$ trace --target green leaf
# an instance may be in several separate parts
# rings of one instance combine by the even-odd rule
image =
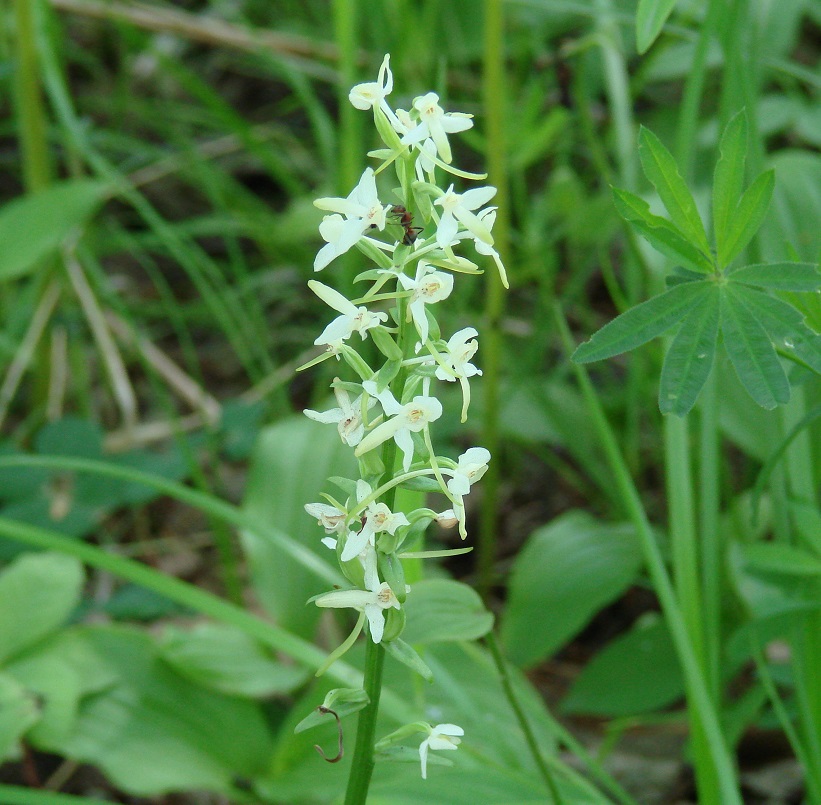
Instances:
[[[0,662],[5,660],[31,646],[60,627],[68,618],[79,602],[83,581],[82,565],[76,560],[60,554],[44,553],[23,555],[10,565],[0,576],[0,623],[4,624],[0,632]]]
[[[675,650],[664,621],[656,616],[649,622],[642,622],[627,633],[614,640],[589,663],[575,681],[567,697],[562,704],[562,710],[567,713],[580,713],[610,717],[621,717],[652,712],[668,706],[683,695],[683,682]]]
[[[782,262],[780,263],[758,264],[746,266],[738,269],[728,275],[729,281],[768,289],[801,292],[809,292],[821,289],[821,274],[816,264],[808,263]]]
[[[325,532],[305,513],[304,504],[318,500],[329,476],[350,476],[355,474],[355,462],[350,448],[341,442],[333,426],[312,422],[302,415],[282,420],[261,432],[253,457],[243,510],[260,522],[274,525],[279,530],[297,539],[321,559],[336,566],[336,556],[320,543]],[[315,576],[263,535],[247,529],[242,532],[243,545],[248,554],[255,592],[263,606],[274,615],[280,625],[303,636],[311,636],[320,613],[317,607],[305,607],[305,601],[318,591]]]
[[[685,182],[681,176],[674,158],[658,138],[648,129],[642,127],[639,136],[639,155],[645,175],[656,189],[675,226],[702,252],[709,255],[710,249],[702,221],[693,198]]]
[[[39,718],[39,710],[35,696],[28,692],[20,683],[10,675],[0,672],[0,763],[12,757],[17,751],[19,741],[28,728],[37,722]]]
[[[493,615],[486,610],[478,594],[465,584],[445,579],[430,579],[414,584],[404,606],[407,617],[407,624],[402,636],[407,643],[416,644],[458,640],[474,640],[486,634],[493,625]]]
[[[582,511],[566,513],[533,533],[514,561],[509,586],[508,604],[502,620],[501,634],[511,660],[519,665],[530,666],[553,653],[588,623],[601,608],[619,597],[633,581],[642,563],[641,552],[633,529],[629,526],[602,523]]]
[[[59,247],[72,231],[86,222],[108,192],[108,184],[95,180],[82,179],[56,183],[41,191],[15,199],[0,210],[0,281],[22,276],[36,267],[39,262]]]
[[[746,570],[757,574],[789,576],[796,578],[821,576],[821,559],[811,552],[801,548],[785,544],[768,542],[741,546],[740,551]]]
[[[744,193],[735,212],[730,219],[726,235],[724,255],[722,265],[726,265],[742,251],[759,229],[767,212],[774,188],[774,171],[770,170],[759,175]]]
[[[657,250],[674,261],[678,262],[695,271],[702,273],[712,273],[713,266],[709,258],[700,252],[676,226],[664,218],[652,214],[649,210],[649,204],[639,197],[627,191],[612,187],[615,209],[627,221]]]
[[[659,408],[663,414],[672,413],[681,417],[691,410],[712,369],[715,355],[719,329],[720,295],[717,287],[713,292],[706,295],[688,313],[671,344],[665,357],[661,375],[659,391]]]
[[[712,198],[712,211],[719,264],[723,266],[729,262],[726,256],[726,242],[728,226],[741,198],[747,149],[747,115],[743,109],[732,118],[723,132],[719,147],[720,155],[715,168]]]
[[[93,627],[82,630],[86,640],[97,656],[97,662],[114,672],[116,682],[96,695],[87,697],[81,702],[76,727],[57,750],[73,760],[95,764],[117,786],[135,794],[149,796],[187,789],[201,789],[230,794],[237,776],[253,779],[267,768],[273,747],[265,720],[259,708],[247,700],[226,696],[213,690],[193,684],[178,675],[158,657],[155,642],[142,631],[121,627]]]
[[[767,333],[740,298],[735,288],[727,284],[721,291],[721,326],[725,347],[741,383],[758,405],[768,410],[774,409],[778,404],[786,403],[790,397],[790,385]]]
[[[675,5],[677,0],[640,0],[636,14],[636,44],[638,53],[643,54],[649,49],[658,36],[665,22]]]
[[[605,325],[586,342],[580,345],[573,354],[572,360],[577,363],[588,363],[612,357],[640,346],[665,332],[684,319],[691,307],[698,304],[710,291],[712,283],[704,281],[677,285],[659,295],[632,308]]]
[[[743,286],[737,286],[734,290],[735,294],[747,307],[768,333],[772,340],[784,353],[821,375],[821,335],[810,330],[803,322],[803,315],[795,308],[782,300]]]
[[[189,631],[169,629],[161,643],[160,656],[182,676],[203,686],[228,694],[250,697],[258,697],[291,692],[307,678],[309,672],[302,666],[286,665],[276,662],[258,642],[238,629],[223,624],[201,624]]]

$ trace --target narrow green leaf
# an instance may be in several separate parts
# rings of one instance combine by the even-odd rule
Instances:
[[[661,375],[659,393],[659,407],[662,413],[683,416],[691,410],[710,373],[714,360],[718,335],[720,315],[720,296],[717,286],[713,292],[705,295],[688,313],[670,347],[665,358]]]
[[[639,136],[639,155],[645,175],[656,189],[675,226],[705,254],[709,254],[710,250],[703,224],[694,200],[685,182],[681,176],[674,158],[658,138],[648,129],[642,127]]]
[[[689,309],[710,292],[710,282],[704,281],[676,285],[663,293],[625,312],[596,332],[589,340],[578,347],[571,358],[575,363],[588,363],[608,358],[631,350],[662,334],[684,319]]]
[[[635,228],[653,247],[666,256],[701,274],[713,272],[713,266],[709,258],[700,252],[677,227],[666,219],[652,214],[649,210],[649,204],[639,197],[625,190],[613,188],[614,204],[618,213]]]
[[[760,264],[746,266],[733,271],[728,277],[729,281],[757,287],[788,291],[803,292],[809,292],[821,289],[821,273],[815,263],[781,262],[780,263]]]
[[[790,576],[798,578],[810,576],[821,576],[821,560],[813,553],[805,549],[788,545],[773,543],[756,543],[741,546],[740,551],[747,570],[758,573]]]
[[[721,263],[724,267],[741,252],[759,229],[767,212],[774,188],[774,171],[770,170],[759,175],[744,193],[735,212],[731,217],[727,230],[724,253],[721,259]]]
[[[724,131],[719,146],[720,155],[715,168],[712,199],[712,212],[719,263],[724,266],[728,262],[725,258],[725,249],[728,225],[741,199],[747,148],[747,123],[746,114],[743,109],[731,119]]]
[[[721,296],[721,327],[727,352],[741,382],[758,405],[769,410],[790,399],[790,386],[775,350],[765,330],[739,297],[732,286],[723,286]]]
[[[4,206],[0,212],[0,281],[22,276],[37,266],[38,262],[59,247],[74,229],[84,224],[101,202],[109,188],[107,183],[94,180],[83,179],[57,183],[39,192],[18,198]]]
[[[816,333],[804,324],[802,312],[782,300],[739,284],[733,291],[765,329],[776,346],[789,356],[817,373],[821,375],[821,334]]]
[[[675,5],[676,0],[640,0],[636,14],[636,44],[638,53],[643,54],[648,50],[658,36],[665,22]]]

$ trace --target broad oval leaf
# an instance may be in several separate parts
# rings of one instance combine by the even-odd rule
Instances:
[[[727,285],[722,288],[721,299],[721,327],[727,352],[741,382],[758,405],[769,410],[790,399],[790,385],[768,335],[757,319],[739,297],[734,287]]]
[[[37,266],[38,262],[59,247],[72,231],[87,221],[109,191],[109,184],[95,180],[81,179],[56,183],[43,190],[11,201],[0,210],[0,281],[22,276]]]
[[[508,604],[502,620],[501,634],[511,660],[522,666],[529,666],[550,655],[587,624],[600,609],[618,597],[633,581],[642,563],[641,551],[634,530],[627,525],[602,523],[584,512],[576,511],[564,515],[533,533],[515,560],[510,579]]]
[[[777,262],[779,263],[757,264],[742,267],[732,272],[728,277],[730,281],[767,289],[801,292],[809,292],[821,289],[821,274],[817,264],[793,262]]]
[[[676,285],[659,295],[632,308],[605,325],[586,342],[580,345],[573,354],[572,360],[577,363],[588,363],[611,357],[631,350],[662,334],[684,319],[691,308],[699,303],[710,291],[713,283],[702,281]]]
[[[693,197],[680,173],[674,158],[655,134],[642,126],[639,136],[639,156],[645,174],[658,193],[674,225],[699,249],[707,255],[710,251],[705,230]]]
[[[716,350],[719,328],[720,300],[717,286],[714,291],[704,296],[690,311],[681,325],[666,354],[661,375],[659,391],[659,408],[663,414],[672,413],[681,417],[691,410],[712,369]]]
[[[407,643],[416,644],[459,640],[472,640],[483,636],[492,628],[493,615],[487,611],[476,591],[464,584],[446,579],[423,580],[413,586],[404,605],[407,617],[407,624],[401,638]]]
[[[79,603],[83,582],[82,565],[76,559],[57,553],[29,553],[21,556],[4,570],[0,578],[0,663],[29,647],[56,630],[65,622]]]
[[[664,621],[656,616],[649,622],[641,622],[627,633],[613,640],[588,664],[577,678],[562,705],[563,712],[613,717],[621,717],[656,711],[673,703],[683,695],[683,681],[675,649]]]

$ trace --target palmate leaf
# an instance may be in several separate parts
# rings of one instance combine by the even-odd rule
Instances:
[[[734,283],[741,283],[755,287],[798,292],[810,292],[821,289],[821,273],[815,263],[781,262],[777,263],[749,265],[738,269],[729,274],[728,279]]]
[[[742,251],[759,229],[767,212],[774,188],[774,171],[770,170],[760,174],[746,190],[730,220],[727,230],[723,254],[719,256],[721,264],[726,265]]]
[[[662,414],[672,413],[682,417],[691,410],[711,371],[715,355],[719,329],[720,313],[720,295],[718,286],[714,286],[713,291],[703,296],[691,309],[682,323],[666,354],[661,375],[659,393],[659,407]]]
[[[588,363],[608,358],[631,350],[666,332],[685,317],[690,308],[697,305],[716,286],[707,280],[676,285],[663,293],[625,312],[604,326],[587,341],[579,346],[571,357],[575,363]]]
[[[647,178],[655,188],[673,223],[685,236],[705,254],[709,254],[710,250],[705,230],[694,200],[685,181],[681,176],[674,158],[655,134],[642,126],[639,136],[639,155],[644,172]]]
[[[727,232],[731,218],[738,205],[738,201],[742,194],[747,147],[747,119],[743,109],[731,119],[722,135],[719,147],[720,156],[715,167],[712,197],[712,213],[719,263],[724,266],[729,262],[726,258],[726,248]]]
[[[690,269],[702,273],[710,273],[714,270],[710,259],[694,246],[678,228],[666,219],[651,213],[647,202],[628,191],[613,188],[614,205],[618,213],[636,229],[653,247],[666,256]]]
[[[765,330],[742,299],[738,288],[728,284],[721,288],[721,328],[726,349],[740,381],[758,405],[768,410],[773,409],[779,404],[788,402],[790,397],[790,385],[773,346]]]
[[[740,285],[734,289],[736,295],[747,307],[768,333],[772,342],[782,349],[784,353],[817,373],[821,375],[821,334],[815,333],[803,323],[803,314],[791,305],[780,299],[772,297],[762,292]]]

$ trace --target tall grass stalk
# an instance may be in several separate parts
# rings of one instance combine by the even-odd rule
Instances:
[[[486,131],[486,156],[490,183],[498,189],[494,201],[498,208],[494,230],[495,246],[505,264],[509,265],[510,244],[509,187],[507,176],[506,107],[508,92],[505,79],[504,14],[501,0],[486,0],[484,6],[483,100]],[[486,325],[483,335],[483,391],[484,395],[483,442],[493,456],[499,454],[499,415],[501,354],[502,350],[500,327],[504,306],[503,285],[494,271],[489,273],[484,313]],[[493,582],[493,567],[496,553],[499,512],[499,460],[490,465],[485,475],[477,553],[478,559],[478,589],[485,598]]]

